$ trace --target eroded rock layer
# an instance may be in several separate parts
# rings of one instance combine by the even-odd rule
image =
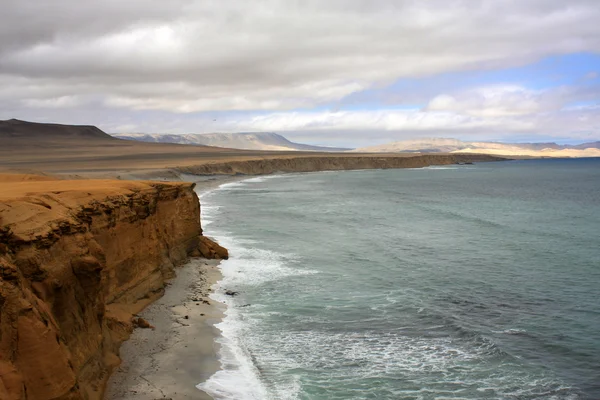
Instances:
[[[446,165],[470,162],[489,162],[507,160],[503,158],[481,154],[450,154],[394,155],[390,154],[374,155],[354,155],[342,156],[338,155],[323,156],[294,156],[245,160],[233,161],[218,161],[189,166],[181,166],[176,168],[179,172],[201,175],[214,175],[218,174],[229,175],[257,175],[284,172],[303,172],[372,169],[418,168],[434,165]]]
[[[111,181],[98,180],[82,181],[43,180],[39,181],[0,178],[0,398],[5,400],[42,399],[101,399],[106,380],[112,369],[119,363],[118,348],[132,331],[132,316],[162,294],[167,279],[173,276],[175,267],[192,255],[213,258],[227,258],[227,251],[202,235],[199,219],[199,202],[191,184]]]

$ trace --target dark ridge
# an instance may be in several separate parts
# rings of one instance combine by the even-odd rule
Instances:
[[[593,142],[585,143],[578,145],[572,146],[573,148],[580,149],[592,148],[596,148],[600,149],[600,141],[597,141]]]
[[[0,121],[0,138],[27,139],[94,139],[110,140],[114,142],[115,139],[95,126],[81,125],[66,125],[46,123],[38,123],[23,121],[14,119],[4,121]]]

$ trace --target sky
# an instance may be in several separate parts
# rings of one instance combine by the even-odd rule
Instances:
[[[31,121],[97,125],[108,133],[134,133],[278,132],[293,140],[311,144],[356,147],[422,137],[451,137],[465,140],[581,142],[600,140],[600,6],[596,0],[127,0],[0,0],[0,119],[18,118]]]

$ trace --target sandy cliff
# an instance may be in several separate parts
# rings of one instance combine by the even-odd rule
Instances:
[[[109,373],[119,362],[118,347],[132,332],[132,316],[162,294],[167,279],[173,276],[174,267],[183,262],[191,255],[221,258],[227,257],[227,251],[202,236],[199,220],[199,203],[192,184],[112,181],[106,180],[64,181],[0,175],[0,398],[4,400],[43,399],[100,399]]]
[[[435,165],[444,165],[468,162],[484,162],[505,160],[498,157],[476,154],[436,154],[430,155],[391,156],[387,155],[376,156],[370,155],[363,155],[328,157],[319,156],[315,157],[285,157],[219,162],[208,162],[200,165],[182,166],[175,168],[179,172],[201,175],[214,175],[218,174],[229,175],[241,174],[246,175],[256,175],[283,172],[306,172],[340,170],[375,169],[408,168],[417,168]]]

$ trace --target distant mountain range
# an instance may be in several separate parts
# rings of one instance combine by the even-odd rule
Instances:
[[[122,139],[147,142],[170,143],[212,146],[228,148],[254,150],[293,151],[308,151],[335,152],[351,150],[347,148],[336,148],[306,145],[292,142],[279,134],[268,132],[262,132],[258,133],[222,133],[200,134],[143,134],[139,133],[121,134],[116,134],[112,136]]]
[[[145,134],[137,133],[112,135],[116,138],[146,142],[170,143],[211,146],[236,149],[284,151],[308,151],[337,152],[346,151],[370,153],[472,153],[511,156],[546,157],[600,157],[600,141],[574,145],[561,145],[552,142],[536,143],[507,143],[476,141],[465,141],[449,138],[424,138],[394,142],[386,144],[355,149],[314,146],[296,143],[289,140],[282,135],[270,132],[259,133],[223,133],[201,134]]]
[[[381,145],[359,148],[351,151],[357,152],[380,153],[410,152],[419,153],[475,153],[499,155],[514,156],[549,157],[600,157],[600,141],[593,142],[576,145],[561,145],[554,143],[509,143],[487,142],[471,142],[448,138],[423,138],[421,139],[400,141]]]

